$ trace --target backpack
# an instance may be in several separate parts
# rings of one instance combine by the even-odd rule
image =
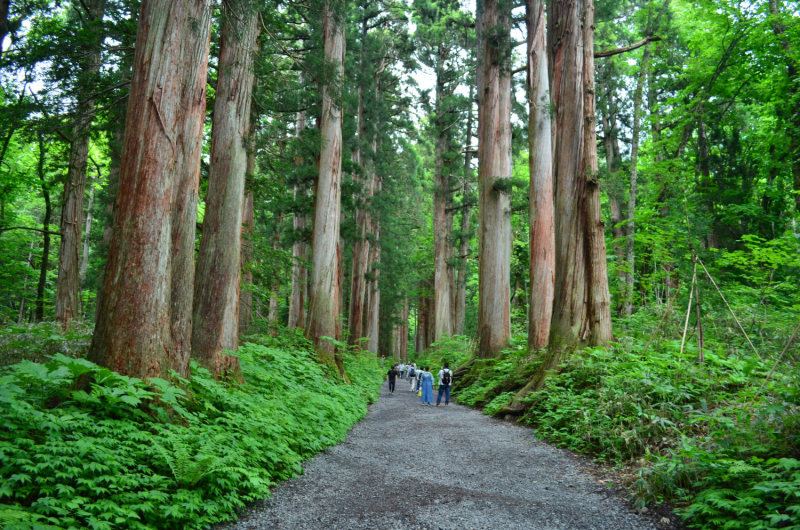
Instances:
[[[409,377],[415,377],[415,370],[412,366],[409,371]]]
[[[451,383],[451,372],[449,369],[445,369],[444,371],[443,369],[442,381],[442,385],[449,386]]]

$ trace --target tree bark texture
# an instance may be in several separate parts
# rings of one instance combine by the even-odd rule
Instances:
[[[73,318],[79,317],[81,231],[83,227],[83,215],[90,136],[95,107],[95,101],[92,95],[96,89],[95,78],[100,68],[100,46],[103,38],[102,21],[106,0],[90,0],[86,6],[85,12],[87,29],[92,33],[91,41],[83,51],[85,56],[78,79],[79,87],[77,96],[78,101],[71,145],[67,180],[64,186],[62,212],[60,230],[62,235],[60,242],[58,274],[55,309],[55,319],[65,330]]]
[[[552,317],[555,280],[555,246],[552,159],[552,147],[548,66],[547,62],[545,6],[543,0],[527,0],[528,56],[527,88],[529,108],[529,160],[530,182],[529,217],[530,231],[530,286],[528,341],[529,350],[535,351],[547,347]]]
[[[232,376],[236,379],[242,379],[238,357],[224,353],[238,351],[242,226],[245,182],[248,162],[247,148],[250,136],[250,112],[254,76],[252,60],[257,36],[257,14],[253,12],[248,0],[228,2],[220,40],[219,69],[213,118],[208,188],[202,234],[197,262],[192,329],[192,356],[219,378]]]
[[[555,290],[550,342],[552,355],[542,368],[542,373],[559,363],[561,351],[586,343],[599,344],[611,339],[611,327],[603,229],[597,182],[597,167],[594,112],[593,5],[591,0],[573,1],[555,0],[550,6],[548,21],[548,38],[552,67],[551,88],[552,105],[555,109],[554,164],[554,187],[556,262]]]
[[[452,220],[448,227],[447,198],[449,193],[450,181],[449,175],[450,169],[449,164],[445,164],[444,156],[448,149],[450,138],[444,119],[443,102],[445,83],[443,76],[442,67],[443,58],[439,57],[439,68],[437,68],[435,113],[439,118],[436,123],[437,135],[435,142],[434,199],[433,209],[434,239],[434,343],[453,335],[453,312],[451,304],[451,287],[448,268],[449,248],[448,240],[452,227]]]
[[[511,143],[511,105],[510,38],[511,3],[501,0],[481,0],[478,5],[478,17],[481,21],[482,31],[478,53],[481,59],[478,75],[479,79],[478,167],[479,205],[479,267],[478,358],[494,357],[507,344],[510,333],[510,263],[511,241],[510,202],[510,180],[512,176]],[[490,33],[493,38],[485,38],[485,33]]]
[[[625,298],[625,314],[629,316],[633,314],[634,307],[633,296],[635,277],[635,248],[634,244],[635,228],[635,215],[637,195],[639,140],[641,126],[644,83],[646,78],[650,52],[650,43],[648,42],[645,47],[640,65],[640,69],[634,96],[634,107],[630,169],[630,182],[628,206],[628,218],[626,240],[626,260],[627,268]]]
[[[332,78],[324,80],[322,87],[322,110],[320,124],[322,144],[319,175],[315,185],[315,197],[312,242],[312,254],[313,266],[311,272],[310,301],[307,318],[306,335],[314,344],[322,361],[333,365],[333,344],[321,337],[334,337],[336,333],[337,303],[337,247],[339,240],[342,132],[342,115],[338,85],[343,75],[344,51],[345,47],[344,28],[340,15],[332,10],[331,0],[326,0],[323,10],[323,39],[325,60],[332,72]],[[344,366],[338,366],[340,373],[344,375]]]
[[[188,377],[188,355],[193,269],[175,249],[193,248],[196,217],[196,193],[199,176],[200,150],[205,109],[205,96],[211,13],[210,0],[145,0],[141,4],[117,196],[115,207],[113,236],[109,249],[97,321],[88,359],[122,374],[138,378],[169,377],[170,368]],[[175,296],[174,285],[184,283],[189,296]]]

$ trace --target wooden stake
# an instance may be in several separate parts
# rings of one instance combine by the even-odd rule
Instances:
[[[743,334],[749,344],[758,357],[761,357],[759,353],[753,345],[743,327],[725,298],[720,289],[716,283],[713,279],[701,260],[697,258],[710,281],[714,285],[724,302],[726,306],[736,322]]]

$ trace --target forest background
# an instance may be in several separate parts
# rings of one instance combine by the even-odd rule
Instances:
[[[2,498],[13,524],[55,524],[69,515],[82,527],[91,517],[117,527],[163,523],[151,508],[180,500],[120,498],[97,489],[55,495],[40,462],[22,455],[49,431],[65,432],[65,414],[131,420],[115,427],[133,438],[157,432],[165,455],[182,447],[192,464],[158,460],[170,496],[193,490],[200,500],[227,498],[209,519],[175,514],[174,527],[202,526],[229,516],[237,505],[263,495],[269,481],[290,476],[301,458],[338,439],[375,396],[375,356],[458,363],[458,400],[531,424],[552,441],[638,472],[634,490],[639,504],[676,500],[694,525],[709,528],[786,528],[800,524],[800,465],[797,461],[797,327],[800,314],[800,43],[797,2],[683,1],[679,0],[582,2],[578,15],[560,11],[565,3],[486,1],[476,7],[453,0],[183,2],[184,33],[155,55],[184,91],[176,96],[165,73],[150,96],[135,99],[136,78],[149,71],[135,53],[152,28],[161,28],[157,2],[0,0],[0,352],[5,369]],[[301,450],[294,432],[279,434],[290,457],[250,465],[264,472],[231,494],[248,456],[223,455],[223,434],[203,403],[219,405],[227,385],[240,386],[242,432],[252,428],[247,397],[263,392],[272,407],[288,406],[273,396],[276,383],[260,373],[280,365],[301,386],[306,373],[324,370],[339,397],[329,405],[317,439]],[[140,145],[150,145],[155,173],[173,175],[159,192],[132,178],[133,151],[131,126],[141,110],[151,121],[138,130]],[[579,173],[588,180],[574,204],[586,204],[587,229],[567,224],[569,195],[560,190]],[[581,83],[580,108],[568,116],[564,96],[539,76]],[[542,197],[549,185],[553,244],[542,244]],[[575,22],[585,40],[573,42],[552,29],[555,19]],[[172,207],[156,217],[144,205],[157,203],[172,188]],[[538,179],[545,151],[555,158],[550,184]],[[162,300],[129,313],[122,300]],[[588,270],[586,283],[569,284],[574,267]],[[125,247],[144,225],[147,245]],[[569,160],[565,146],[572,141],[586,151]],[[155,424],[188,431],[177,441]],[[325,242],[313,226],[336,226]],[[306,408],[292,412],[298,426],[308,422]],[[91,510],[74,503],[75,497],[94,499]],[[96,379],[92,391],[82,387],[88,373]],[[84,416],[86,437],[98,422]],[[571,159],[583,169],[564,176]],[[25,425],[34,410],[41,424]]]

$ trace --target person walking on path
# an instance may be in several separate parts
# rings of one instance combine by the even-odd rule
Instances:
[[[436,404],[436,406],[439,406],[444,392],[445,395],[445,406],[449,405],[450,390],[453,376],[452,372],[449,368],[449,363],[444,363],[443,367],[438,374],[439,381],[438,394]]]
[[[393,394],[395,388],[396,380],[398,373],[396,369],[396,365],[391,367],[387,374],[387,379],[389,387],[390,394],[394,395]]]
[[[422,372],[420,381],[421,387],[421,401],[423,405],[430,406],[433,402],[433,375],[429,372],[430,368],[426,366]]]
[[[413,363],[409,369],[409,376],[410,388],[411,392],[416,391],[416,383],[417,377],[416,368]]]

